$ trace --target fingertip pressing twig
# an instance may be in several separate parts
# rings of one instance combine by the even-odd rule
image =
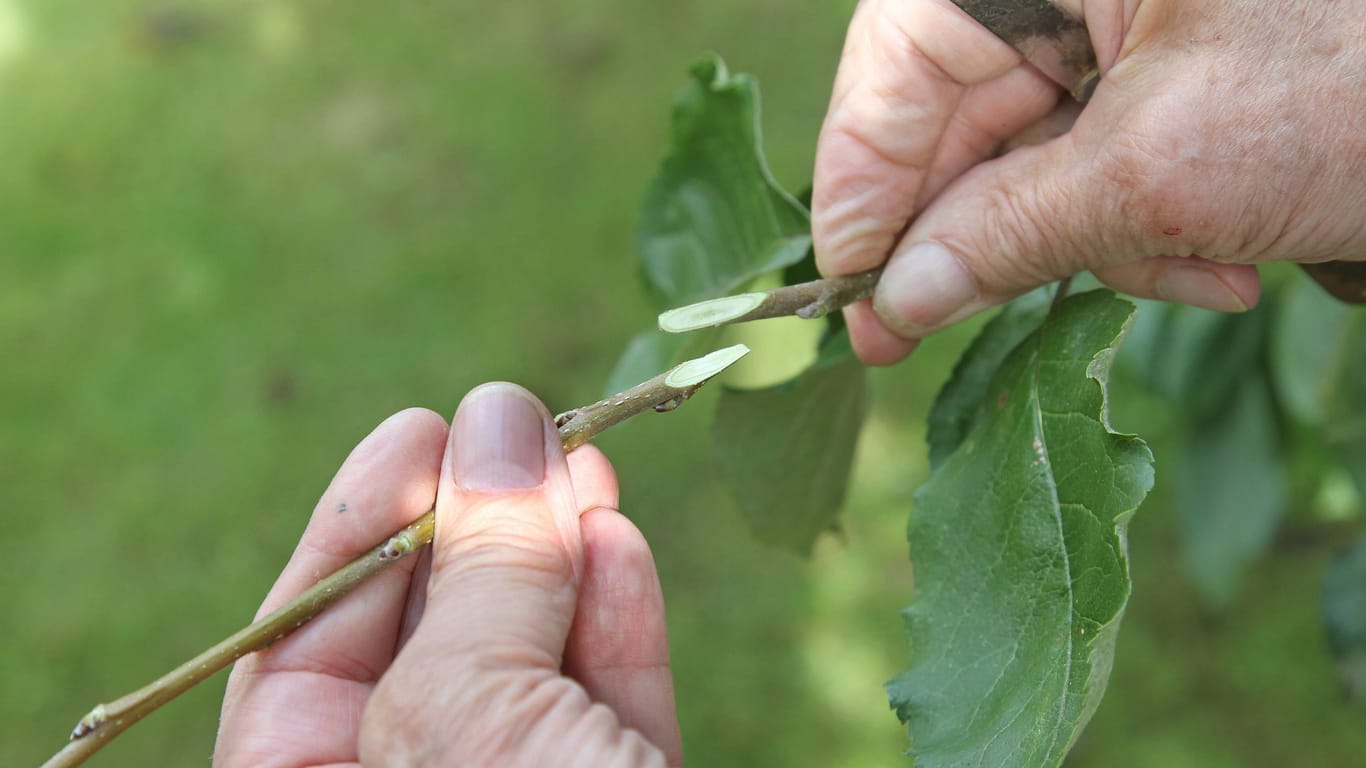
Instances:
[[[146,686],[113,701],[97,705],[77,723],[66,746],[45,763],[42,768],[69,768],[80,764],[142,718],[245,655],[263,649],[291,634],[379,571],[431,543],[434,534],[435,518],[434,508],[370,550],[322,580],[270,615],[240,630]],[[646,411],[668,412],[693,395],[704,384],[750,351],[743,343],[686,362],[610,398],[561,414],[555,418],[565,452],[572,451],[613,425]]]
[[[775,288],[767,291],[746,293],[701,302],[667,311],[659,315],[659,328],[665,332],[679,333],[722,325],[787,316],[815,319],[855,302],[871,297],[882,272],[880,268],[860,273]]]

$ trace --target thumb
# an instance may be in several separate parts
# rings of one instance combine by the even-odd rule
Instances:
[[[1085,163],[1075,156],[1069,135],[1041,145],[1021,148],[971,170],[940,195],[912,224],[889,259],[874,296],[873,308],[886,328],[902,338],[917,339],[1034,288],[1101,264],[1090,263],[1089,254],[1115,255],[1115,239],[1104,228],[1122,217],[1106,194],[1105,185],[1088,179]],[[1107,248],[1094,247],[1104,241]]]
[[[1259,290],[1256,268],[1247,264],[1218,262],[1194,257],[1194,241],[1177,238],[1184,228],[1173,223],[1218,219],[1193,179],[1182,177],[1182,168],[1165,160],[1111,146],[1103,148],[1092,138],[1080,152],[1076,130],[1043,144],[1020,148],[968,172],[933,202],[910,227],[888,262],[872,302],[881,324],[900,339],[917,339],[1035,288],[1089,269],[1113,288],[1141,297],[1176,301],[1219,311],[1242,311],[1255,304]],[[885,342],[881,347],[895,352],[899,345]]]
[[[466,766],[615,765],[663,764],[663,757],[638,733],[624,728],[609,709],[594,704],[583,687],[560,674],[585,560],[577,507],[564,451],[551,415],[531,393],[512,384],[498,383],[478,387],[464,398],[454,417],[437,494],[435,535],[425,610],[413,634],[367,703],[358,748],[363,766],[459,765]]]
[[[436,504],[436,526],[427,604],[413,642],[437,640],[450,652],[467,653],[485,663],[558,670],[574,613],[583,553],[577,509],[561,440],[549,412],[531,393],[513,384],[495,383],[476,388],[464,398],[454,417]]]

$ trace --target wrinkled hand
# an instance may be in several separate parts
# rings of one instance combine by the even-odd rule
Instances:
[[[1119,291],[1226,311],[1247,310],[1260,297],[1256,262],[1366,259],[1366,9],[1361,2],[1318,3],[1254,0],[1058,0],[1075,15],[1084,14],[1104,79],[1078,117],[1058,87],[948,0],[863,0],[852,22],[816,156],[812,225],[820,268],[827,275],[853,273],[889,262],[873,300],[846,310],[854,346],[864,361],[882,365],[901,359],[927,334],[1039,286],[1087,269]],[[989,159],[1031,126],[1047,140]]]
[[[436,532],[431,554],[398,562],[278,645],[237,662],[229,681],[214,760],[216,766],[555,766],[681,766],[681,746],[675,713],[662,596],[649,548],[638,530],[618,512],[617,480],[605,456],[589,445],[566,457],[550,416],[534,396],[510,384],[477,388],[463,400],[450,431],[438,415],[426,410],[408,410],[386,420],[352,452],[322,497],[293,556],[259,611],[264,615],[436,504]]]

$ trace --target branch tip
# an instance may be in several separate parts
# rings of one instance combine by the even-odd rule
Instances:
[[[762,292],[752,292],[708,300],[666,311],[658,316],[658,325],[660,330],[671,333],[681,333],[721,325],[738,320],[756,309],[767,300],[769,294]]]
[[[750,348],[744,344],[738,344],[712,352],[705,356],[684,362],[675,367],[666,374],[664,380],[665,385],[678,389],[685,389],[697,386],[720,373],[750,352]]]

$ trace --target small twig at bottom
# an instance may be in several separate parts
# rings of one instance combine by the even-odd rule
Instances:
[[[378,572],[432,542],[436,517],[433,509],[318,583],[270,615],[242,629],[144,687],[90,710],[73,729],[69,744],[43,764],[43,768],[68,768],[79,765],[109,742],[150,713],[247,654],[262,650],[292,633]],[[646,411],[669,411],[694,394],[701,386],[749,352],[745,345],[736,345],[687,362],[612,397],[555,417],[565,451],[573,450],[615,424]]]

